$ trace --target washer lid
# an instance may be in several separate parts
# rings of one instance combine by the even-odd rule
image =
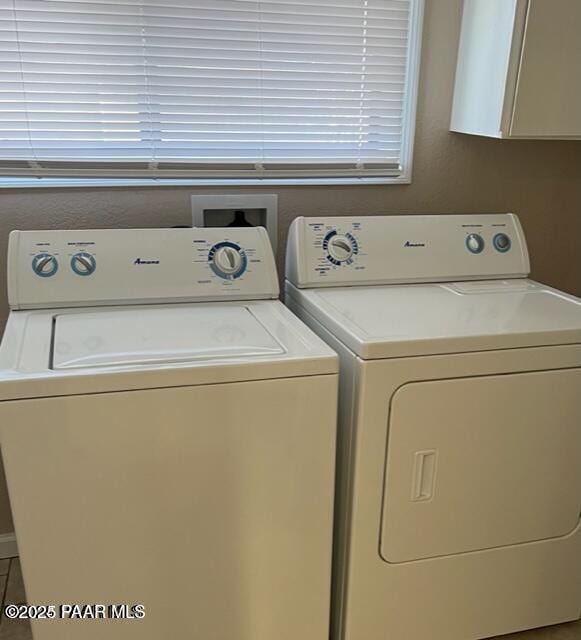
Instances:
[[[286,352],[246,306],[204,306],[200,307],[146,309],[116,309],[93,312],[56,315],[55,319],[52,352],[52,369],[59,370],[79,368],[121,366],[169,362],[181,362],[238,357],[272,356]]]
[[[425,284],[334,288],[303,291],[292,288],[288,292],[327,328],[363,359],[370,359],[437,354],[575,343],[581,341],[581,300],[528,280],[514,280],[484,281],[438,284]]]

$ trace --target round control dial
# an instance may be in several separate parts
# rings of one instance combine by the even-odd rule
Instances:
[[[71,259],[71,268],[77,275],[84,276],[92,275],[96,269],[96,261],[94,256],[86,252],[80,252],[73,255]]]
[[[58,270],[58,263],[57,259],[54,255],[47,253],[40,253],[33,258],[32,264],[32,268],[35,274],[41,277],[45,277],[46,278],[55,275]]]
[[[247,266],[247,257],[245,251],[239,246],[230,242],[222,242],[213,246],[208,255],[208,260],[211,268],[215,274],[224,279],[231,280],[236,279],[242,276],[246,270]]]
[[[478,234],[472,234],[468,235],[466,239],[466,246],[469,251],[474,254],[478,254],[482,252],[485,246],[484,239]]]
[[[323,248],[327,253],[327,258],[331,263],[336,265],[347,264],[351,264],[355,255],[358,253],[358,245],[356,239],[350,233],[342,234],[338,234],[337,231],[331,231],[325,238],[323,242]]]
[[[328,250],[330,255],[339,261],[347,261],[353,254],[353,248],[350,241],[347,237],[337,235],[329,241]]]
[[[510,250],[512,243],[510,238],[507,234],[503,233],[499,233],[494,236],[493,240],[493,244],[496,250],[502,253],[505,253]]]

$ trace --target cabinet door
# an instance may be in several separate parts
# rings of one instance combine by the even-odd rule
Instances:
[[[556,138],[581,137],[581,2],[577,0],[529,0],[529,4],[516,90],[510,136],[519,137],[549,137]]]

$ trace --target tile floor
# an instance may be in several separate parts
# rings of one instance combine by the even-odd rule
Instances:
[[[17,604],[24,603],[26,599],[20,568],[19,558],[13,558],[11,559],[0,559],[0,590],[2,594],[2,606],[9,604]],[[7,619],[2,615],[0,622],[0,640],[32,640],[32,637],[28,621]]]
[[[2,605],[11,604],[20,604],[25,602],[25,594],[18,557],[10,559],[0,559],[0,591],[2,595]],[[557,626],[502,637],[496,640],[581,640],[581,622]],[[0,623],[0,640],[32,640],[32,637],[29,624],[25,621],[11,620],[2,616]]]

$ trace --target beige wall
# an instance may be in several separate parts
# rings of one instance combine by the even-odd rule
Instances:
[[[529,242],[534,277],[581,296],[581,142],[545,141],[541,142],[492,140],[450,133],[448,129],[461,8],[461,0],[426,0],[426,10],[413,181],[412,185],[392,186],[295,187],[265,189],[279,194],[280,227],[279,252],[281,263],[288,225],[298,215],[349,214],[497,212],[513,211],[520,216]],[[117,227],[161,227],[190,223],[190,194],[209,190],[153,188],[149,189],[37,190],[0,191],[0,255],[5,255],[8,232],[13,229]],[[0,533],[12,530],[5,493],[0,484]],[[7,316],[4,266],[0,270],[0,322]]]

